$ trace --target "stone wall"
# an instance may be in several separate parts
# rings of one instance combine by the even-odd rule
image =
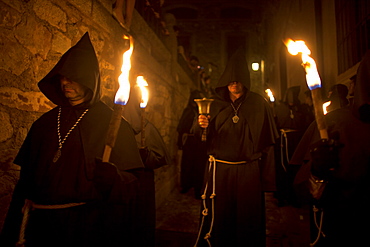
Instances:
[[[103,89],[103,100],[109,104],[113,104],[113,98],[118,87],[117,80],[120,73],[123,52],[128,48],[128,44],[122,38],[124,34],[129,34],[112,17],[112,0],[0,0],[0,9],[0,120],[1,124],[0,133],[0,230],[3,223],[15,184],[19,175],[19,167],[12,162],[25,138],[32,123],[45,112],[53,108],[53,104],[45,98],[38,89],[37,84],[57,62],[61,56],[65,52],[80,39],[85,32],[89,33],[96,51],[100,66]],[[169,27],[170,35],[165,37],[165,44],[155,35],[139,14],[135,11],[130,33],[134,40],[134,51],[132,57],[132,75],[143,74],[149,83],[150,101],[146,110],[148,119],[157,127],[163,137],[171,156],[172,164],[156,170],[156,188],[157,206],[161,204],[178,182],[179,160],[176,144],[177,135],[176,128],[178,120],[187,101],[190,88],[193,87],[190,79],[176,62],[176,53],[169,51],[176,51],[177,45],[173,30]],[[166,18],[170,21],[175,21],[170,17]]]

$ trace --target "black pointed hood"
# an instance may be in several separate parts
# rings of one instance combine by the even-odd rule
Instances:
[[[93,93],[90,105],[95,103],[100,100],[100,78],[99,65],[94,48],[91,42],[88,32],[86,32],[81,39],[64,54],[62,56],[58,62],[54,67],[38,84],[41,91],[47,98],[57,105],[63,105],[67,102],[60,88],[60,83],[59,81],[60,75],[67,77],[73,81],[83,85],[90,89]]]
[[[365,55],[359,66],[357,73],[355,88],[354,99],[353,112],[355,116],[361,120],[366,122],[370,122],[370,50],[368,50]]]
[[[228,62],[224,71],[215,89],[216,93],[223,98],[228,97],[228,89],[227,87],[230,82],[236,81],[242,83],[245,88],[249,90],[250,88],[250,75],[245,55],[246,53],[244,47],[240,47],[231,57]]]

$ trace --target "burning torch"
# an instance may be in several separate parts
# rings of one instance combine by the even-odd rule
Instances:
[[[265,92],[269,98],[270,102],[273,103],[275,102],[275,99],[271,90],[270,89],[266,89]]]
[[[316,121],[320,135],[321,139],[328,139],[328,135],[324,118],[321,95],[320,96],[321,80],[317,70],[316,64],[313,58],[309,56],[311,52],[306,45],[304,41],[300,40],[296,41],[289,39],[285,44],[287,47],[289,53],[293,55],[298,55],[296,54],[301,53],[302,59],[302,66],[304,67],[306,74],[306,78],[307,84],[311,92],[315,114]]]
[[[270,90],[269,88],[265,90],[265,92],[267,95],[269,99],[271,109],[272,109],[273,114],[274,118],[276,116],[274,107],[275,105],[275,98],[271,90],[271,88]]]
[[[137,79],[137,86],[140,88],[141,92],[141,99],[140,103],[141,113],[141,148],[144,148],[145,146],[145,109],[147,105],[149,97],[149,93],[147,87],[148,87],[148,83],[147,82],[144,78],[143,76],[138,76]]]
[[[325,116],[328,112],[328,109],[327,108],[331,105],[331,101],[326,101],[328,102],[324,102],[323,105],[323,113]]]
[[[102,159],[103,162],[109,162],[110,155],[116,141],[117,135],[120,125],[123,111],[124,107],[127,103],[129,98],[130,90],[129,74],[131,67],[131,57],[133,50],[133,39],[124,35],[124,39],[129,39],[130,43],[130,47],[127,51],[123,53],[123,60],[121,68],[121,73],[118,78],[119,87],[116,93],[114,103],[112,116],[110,122],[108,129],[106,143]]]

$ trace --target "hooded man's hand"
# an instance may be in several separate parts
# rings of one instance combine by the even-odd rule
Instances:
[[[210,116],[209,115],[207,116],[203,115],[199,115],[198,118],[198,123],[201,128],[207,128],[209,124],[209,120]]]

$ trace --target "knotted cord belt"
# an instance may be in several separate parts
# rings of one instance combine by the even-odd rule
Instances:
[[[211,154],[209,157],[209,165],[208,174],[213,168],[212,173],[212,183],[213,187],[212,189],[212,193],[209,198],[211,199],[212,215],[212,217],[209,231],[206,234],[204,238],[207,242],[210,247],[212,245],[211,244],[209,240],[211,237],[211,233],[213,228],[214,220],[214,214],[215,210],[214,205],[214,199],[216,195],[215,187],[216,181],[216,162],[232,165],[246,164],[248,162],[246,161],[233,162],[216,159]],[[208,209],[206,205],[206,194],[208,187],[209,180],[207,180],[204,191],[201,197],[202,199],[203,206],[202,217],[201,223],[196,242],[194,246],[195,247],[198,245],[199,240],[200,236],[203,226],[205,218],[208,214]]]
[[[313,204],[314,220],[315,226],[316,226],[318,230],[318,234],[314,242],[309,244],[311,245],[309,246],[315,246],[319,240],[321,236],[324,237],[326,237],[324,233],[323,231],[322,233],[322,228],[324,213],[323,209],[321,209],[321,212],[320,211],[320,209],[316,208],[315,204],[314,206]],[[317,219],[317,214],[320,213],[320,218],[320,222],[318,224]]]
[[[28,221],[29,216],[29,212],[33,210],[34,209],[61,209],[68,208],[81,205],[86,204],[86,202],[74,203],[63,204],[53,205],[45,205],[37,204],[33,202],[30,200],[26,199],[23,207],[22,210],[23,215],[22,222],[20,230],[19,239],[17,243],[16,244],[17,247],[23,247],[26,241],[25,238],[25,231]]]
[[[283,141],[284,138],[285,142],[285,152],[287,161],[289,164],[289,157],[288,146],[288,142],[287,133],[293,132],[297,132],[297,130],[291,129],[280,129],[281,134],[280,139],[281,141],[280,146],[280,150],[281,164],[285,172],[287,172],[287,171],[286,167],[284,163],[284,158],[283,151],[284,153],[283,146],[284,148]]]

